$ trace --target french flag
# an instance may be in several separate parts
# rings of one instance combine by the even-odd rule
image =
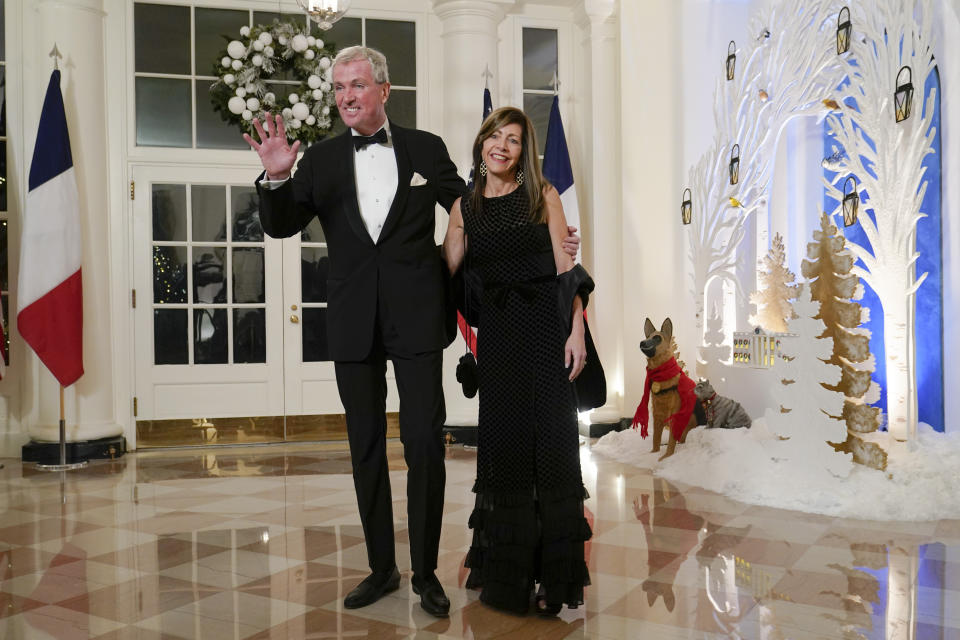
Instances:
[[[552,103],[545,145],[542,169],[544,176],[557,190],[560,196],[567,224],[579,228],[580,227],[578,205],[569,154],[560,113],[558,96],[555,95]]]
[[[69,386],[83,374],[82,339],[81,229],[78,193],[60,84],[60,70],[53,70],[43,104],[29,178],[22,232],[18,287],[19,294],[18,327],[21,335],[62,386]]]

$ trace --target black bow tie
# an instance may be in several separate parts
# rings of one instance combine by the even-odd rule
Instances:
[[[371,136],[353,135],[353,142],[356,150],[360,150],[366,146],[372,144],[386,144],[388,141],[387,131],[382,128]]]

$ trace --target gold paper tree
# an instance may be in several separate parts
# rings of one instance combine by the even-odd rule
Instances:
[[[773,239],[771,247],[764,261],[764,268],[759,277],[763,286],[761,290],[753,292],[749,301],[757,307],[757,314],[748,318],[751,324],[758,325],[769,333],[783,333],[787,331],[787,321],[794,316],[791,300],[797,296],[796,285],[792,284],[796,277],[785,265],[786,256],[782,237],[778,232]]]
[[[828,363],[840,366],[843,373],[838,384],[822,384],[825,388],[842,393],[845,397],[842,416],[831,416],[845,421],[847,428],[847,440],[842,443],[832,443],[837,450],[852,453],[855,462],[880,469],[885,468],[887,454],[877,443],[869,440],[868,434],[876,431],[879,424],[879,408],[867,405],[866,397],[871,388],[874,362],[869,350],[870,331],[860,328],[866,312],[856,300],[863,294],[859,277],[851,272],[856,258],[845,247],[845,240],[827,214],[822,214],[820,229],[813,232],[814,241],[807,244],[807,258],[802,261],[801,272],[810,282],[812,298],[821,304],[819,317],[826,326],[822,336],[833,338],[833,353]]]

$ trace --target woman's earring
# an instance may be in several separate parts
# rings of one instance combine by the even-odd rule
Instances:
[[[523,168],[518,168],[516,174],[515,180],[518,185],[522,185],[524,181],[524,173],[522,169]]]
[[[481,160],[481,162],[479,168],[479,174],[482,176],[486,177],[487,173],[487,167],[484,160]]]

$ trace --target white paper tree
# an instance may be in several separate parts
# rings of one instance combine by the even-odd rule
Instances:
[[[797,336],[784,342],[783,355],[772,368],[780,385],[775,393],[779,397],[780,409],[767,409],[767,422],[773,431],[789,439],[783,448],[792,457],[812,464],[823,464],[833,473],[844,475],[850,470],[850,457],[842,454],[831,454],[830,442],[838,443],[846,441],[846,424],[831,416],[840,416],[844,401],[842,394],[828,389],[824,385],[835,385],[841,378],[840,367],[827,363],[833,352],[833,339],[828,337],[820,337],[824,332],[824,323],[815,317],[819,314],[819,306],[811,297],[809,286],[802,286],[794,307],[797,316],[788,323],[789,332]]]
[[[745,290],[736,277],[739,249],[746,235],[746,224],[755,211],[765,214],[758,224],[764,225],[777,142],[784,127],[791,118],[824,113],[823,101],[844,78],[845,69],[835,50],[836,17],[842,5],[834,0],[770,0],[751,21],[749,32],[755,36],[737,49],[735,76],[730,81],[723,74],[717,81],[714,112],[716,132],[712,145],[691,171],[692,221],[689,236],[689,255],[692,265],[692,293],[695,300],[699,337],[703,346],[704,316],[707,288],[716,277],[727,282],[737,289],[741,302],[746,303]],[[740,147],[739,181],[730,185],[729,162],[734,143]]]
[[[856,176],[860,203],[858,219],[870,246],[847,242],[847,246],[863,263],[853,269],[876,292],[883,309],[886,362],[888,429],[897,440],[905,440],[915,436],[918,421],[915,340],[915,293],[927,274],[916,277],[915,264],[919,255],[915,248],[916,224],[925,215],[920,209],[926,189],[923,162],[926,155],[933,152],[935,91],[924,94],[927,79],[934,69],[934,47],[933,10],[931,0],[880,0],[851,6],[853,29],[851,56],[845,59],[850,81],[836,98],[845,104],[841,114],[828,116],[829,131],[846,153],[839,156],[835,181],[824,181],[831,196],[842,203],[844,195],[842,185],[849,175]],[[895,96],[898,72],[906,65],[912,70],[913,102],[910,116],[899,124],[895,118]]]
[[[712,313],[707,322],[707,328],[704,335],[704,345],[699,348],[699,362],[707,364],[720,361],[727,361],[730,357],[731,349],[730,345],[725,344],[725,336],[723,330],[723,320],[718,303],[714,304]]]
[[[782,238],[778,232],[772,241],[770,250],[763,260],[764,267],[760,275],[760,281],[763,288],[751,294],[750,300],[757,308],[757,314],[749,319],[751,324],[758,325],[766,331],[783,333],[787,331],[787,323],[794,313],[791,301],[796,295],[795,275],[785,266],[786,254]]]

